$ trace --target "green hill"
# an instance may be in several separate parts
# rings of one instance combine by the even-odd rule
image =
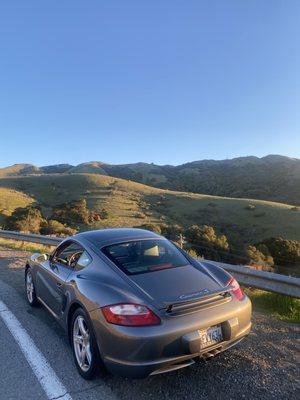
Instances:
[[[103,165],[102,167],[108,175],[133,180],[156,187],[173,190],[230,197],[245,198],[252,198],[300,205],[300,160],[298,159],[275,155],[270,155],[262,158],[254,157],[242,157],[229,160],[205,160],[192,162],[176,166],[167,165],[163,166],[142,163],[122,165]]]
[[[22,175],[20,176],[32,174],[39,173],[39,168],[34,166],[35,165],[27,164],[16,164],[4,168],[0,168],[0,177],[5,176],[17,176]]]
[[[126,179],[159,188],[187,192],[241,198],[252,198],[296,205],[300,205],[300,160],[293,158],[276,155],[271,155],[260,158],[251,156],[225,160],[204,160],[192,162],[176,166],[168,165],[163,166],[147,163],[141,163],[113,165],[97,161],[88,162],[74,166],[66,164],[53,165],[39,168],[29,164],[17,164],[10,167],[0,169],[0,176],[20,176],[40,174],[60,174],[81,173],[107,175],[118,178]]]
[[[0,177],[1,199],[2,203],[10,204],[11,193],[18,193],[19,198],[24,200],[24,204],[33,201],[40,205],[46,215],[51,215],[53,206],[81,198],[86,198],[89,209],[98,212],[103,208],[109,211],[110,218],[95,223],[87,229],[114,226],[137,226],[147,223],[175,223],[187,226],[194,224],[206,224],[214,226],[221,232],[225,234],[236,243],[250,243],[274,236],[281,236],[288,239],[300,240],[300,211],[295,207],[289,205],[265,201],[222,197],[171,191],[155,188],[127,180],[96,174],[54,174],[52,175],[42,175],[18,177]],[[11,203],[11,208],[20,206],[20,202]]]
[[[34,203],[34,199],[22,192],[8,188],[2,187],[0,187],[0,222],[6,216],[10,215],[14,210],[15,209],[19,207],[25,207],[30,204]]]
[[[68,173],[84,173],[95,174],[108,175],[102,167],[102,163],[100,162],[94,161],[96,162],[91,162],[83,163],[69,169]]]

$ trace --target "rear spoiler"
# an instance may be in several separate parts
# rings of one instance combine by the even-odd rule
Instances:
[[[179,301],[170,302],[166,302],[162,303],[164,304],[163,310],[164,308],[168,313],[172,312],[173,308],[177,308],[176,309],[188,307],[189,305],[196,306],[202,303],[212,299],[215,297],[221,297],[225,298],[229,296],[230,296],[230,292],[232,288],[232,286],[230,285],[214,291],[210,291],[209,293],[201,295],[198,297],[193,298],[189,299],[182,299]]]

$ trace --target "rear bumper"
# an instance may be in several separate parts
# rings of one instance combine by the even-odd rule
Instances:
[[[219,344],[206,349],[200,352],[178,357],[166,358],[154,361],[139,363],[141,362],[130,362],[106,357],[104,361],[108,370],[115,375],[128,377],[131,378],[145,378],[150,375],[154,375],[169,372],[189,366],[200,359],[205,360],[209,359],[233,347],[242,341],[249,333],[251,329],[251,322],[246,331],[239,338],[229,341],[225,341]]]
[[[124,327],[108,324],[101,319],[101,311],[95,310],[91,315],[95,329],[101,356],[108,370],[114,374],[134,378],[144,378],[150,375],[167,372],[191,365],[197,360],[210,358],[224,351],[240,342],[251,331],[251,301],[246,297],[240,302],[233,300],[229,303],[220,307],[203,310],[178,317],[172,317],[163,320],[160,326],[138,328]],[[200,351],[199,330],[221,323],[223,335],[223,342]]]

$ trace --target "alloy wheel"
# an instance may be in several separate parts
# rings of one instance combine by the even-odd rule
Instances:
[[[29,269],[26,275],[26,290],[28,301],[31,303],[33,303],[34,299],[34,286],[31,272]]]
[[[84,318],[79,314],[74,321],[73,330],[73,343],[76,359],[81,369],[85,372],[89,370],[91,365],[92,359],[91,345],[90,340],[90,336],[88,328]]]

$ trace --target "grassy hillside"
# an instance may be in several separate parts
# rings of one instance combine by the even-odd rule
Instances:
[[[0,222],[6,216],[10,215],[11,214],[13,210],[19,207],[25,207],[30,204],[34,202],[34,199],[22,192],[8,188],[2,187],[0,187]]]
[[[251,156],[225,160],[204,160],[192,162],[176,166],[168,165],[163,166],[146,163],[140,163],[116,165],[112,165],[96,161],[88,162],[74,166],[66,164],[49,166],[39,168],[28,164],[18,164],[5,168],[0,169],[0,176],[20,176],[36,174],[47,174],[60,173],[69,174],[78,173],[108,175],[117,178],[122,178],[160,188],[179,191],[240,198],[252,198],[300,205],[300,160],[277,155],[270,155],[260,158]]]
[[[205,160],[193,162],[177,166],[162,166],[141,163],[124,165],[101,165],[108,175],[132,180],[158,187],[167,189],[206,194],[242,198],[251,198],[295,204],[300,204],[300,160],[282,156],[271,155],[262,158],[254,157],[244,157],[228,160]]]
[[[50,215],[54,205],[85,197],[89,208],[98,212],[103,208],[107,209],[110,215],[109,219],[100,221],[89,227],[90,228],[113,226],[137,226],[147,223],[176,223],[186,226],[194,224],[208,224],[216,227],[236,243],[249,243],[273,236],[281,236],[288,239],[300,240],[300,212],[294,207],[283,204],[257,200],[229,198],[171,191],[158,189],[130,181],[97,174],[55,174],[51,175],[16,177],[0,177],[1,203],[10,203],[11,190],[17,191],[19,198],[24,199],[24,203],[34,201],[41,206],[46,215]],[[11,203],[11,208],[19,205]]]
[[[40,169],[30,164],[16,164],[4,168],[0,168],[0,176],[14,176],[31,174],[38,173]]]
[[[102,163],[98,162],[86,162],[88,163],[83,163],[71,168],[68,172],[71,173],[79,173],[96,174],[107,175],[105,171],[102,167]]]

